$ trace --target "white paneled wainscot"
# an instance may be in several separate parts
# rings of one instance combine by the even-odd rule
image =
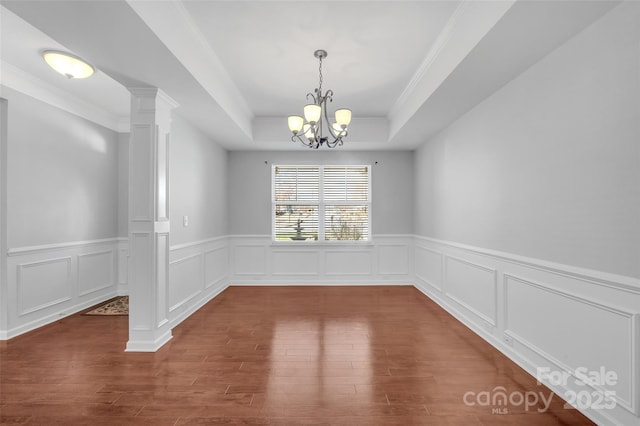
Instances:
[[[274,243],[268,235],[235,235],[170,246],[168,299],[170,327],[175,326],[231,285],[358,285],[387,284],[414,285],[420,290],[566,400],[587,390],[594,401],[601,395],[613,395],[615,407],[602,410],[581,406],[581,411],[600,424],[637,424],[640,406],[640,283],[637,279],[593,271],[414,235],[379,235],[364,243]],[[128,245],[126,239],[115,239],[10,249],[8,259],[8,329],[2,331],[2,339],[13,337],[127,291]],[[578,379],[585,372],[615,373],[615,381],[582,384]],[[551,378],[561,374],[566,378],[559,383]]]
[[[106,239],[27,247],[12,248],[8,250],[7,267],[8,284],[7,295],[8,299],[7,326],[5,330],[0,330],[0,338],[7,339],[19,335],[118,295],[118,266],[121,241],[114,239]]]
[[[124,238],[109,239],[30,247],[15,248],[8,250],[8,328],[0,331],[0,340],[9,339],[47,324],[116,296],[129,294],[129,271],[128,240]],[[175,326],[226,288],[228,284],[229,258],[228,237],[221,237],[170,247],[170,282],[167,295],[169,302],[169,321]]]
[[[237,235],[231,237],[230,249],[231,273],[230,282],[235,285],[257,285],[261,284],[284,285],[325,284],[333,285],[376,284],[413,284],[411,256],[412,237],[408,235],[375,235],[371,242],[344,243],[340,242],[323,243],[313,242],[274,242],[269,235]]]
[[[228,237],[219,237],[201,241],[171,246],[170,251],[169,276],[169,319],[172,328],[178,324],[221,292],[228,286],[228,269],[229,260]]]
[[[640,283],[637,279],[547,262],[494,251],[416,236],[414,242],[415,285],[419,289],[553,390],[599,424],[637,424],[640,404]],[[584,384],[580,377],[596,374],[616,375],[614,380],[597,380]],[[602,400],[603,395],[612,396],[613,400]]]

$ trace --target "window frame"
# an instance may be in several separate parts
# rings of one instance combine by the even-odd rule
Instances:
[[[316,245],[335,244],[339,245],[350,244],[366,245],[371,244],[373,239],[372,232],[372,168],[370,164],[289,164],[278,163],[271,165],[271,244],[282,245],[299,245],[303,244]],[[276,240],[276,206],[278,203],[276,200],[276,167],[305,168],[318,168],[318,199],[317,203],[318,219],[318,238],[298,241],[292,240]],[[366,239],[354,240],[326,240],[325,225],[325,205],[334,206],[366,205],[368,213],[368,235]],[[330,200],[328,201],[324,200],[324,169],[333,167],[344,168],[355,167],[366,167],[367,171],[367,200],[362,202]],[[306,200],[299,201],[290,201],[291,205],[310,205],[315,206],[317,202]]]

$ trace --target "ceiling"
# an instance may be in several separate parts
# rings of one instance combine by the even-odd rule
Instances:
[[[312,54],[318,48],[329,52],[323,63],[323,88],[335,92],[331,108],[350,107],[354,117],[342,150],[412,150],[611,9],[618,1],[559,1],[555,0],[483,1],[452,0],[438,1],[219,1],[208,0],[0,1],[2,85],[40,98],[119,131],[127,131],[129,100],[128,87],[159,87],[180,105],[175,111],[228,150],[284,150],[308,148],[291,142],[285,116],[301,113],[306,94],[318,86],[318,61]],[[38,53],[45,49],[67,50],[86,59],[100,71],[87,80],[69,80],[49,69]]]

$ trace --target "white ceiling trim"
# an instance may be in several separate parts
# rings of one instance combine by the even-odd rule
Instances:
[[[239,128],[244,133],[251,139],[252,129],[251,125],[253,114],[246,101],[217,56],[214,52],[180,0],[169,0],[158,2],[151,2],[127,0],[128,4],[206,91],[220,106]]]
[[[469,3],[465,1],[459,3],[454,12],[447,22],[435,41],[432,47],[410,80],[405,88],[389,111],[389,116],[395,114],[408,100],[433,64],[436,60],[451,37],[456,21],[466,8],[468,7]]]
[[[58,108],[75,115],[117,132],[129,132],[129,117],[120,117],[94,104],[81,99],[55,86],[36,77],[31,74],[3,61],[0,65],[2,69],[2,86],[10,88],[47,104]]]
[[[418,110],[503,16],[517,0],[506,0],[498,2],[464,1],[459,4],[418,69],[388,114],[390,125],[390,138],[393,138]]]

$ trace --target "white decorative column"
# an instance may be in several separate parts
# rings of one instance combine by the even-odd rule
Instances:
[[[169,211],[169,152],[171,111],[178,105],[158,88],[128,88],[132,95],[131,112],[131,126],[129,150],[129,252],[130,260],[129,291],[130,301],[129,324],[129,339],[125,351],[154,352],[172,338],[169,320],[168,292],[169,288],[169,236],[170,232]]]
[[[8,312],[9,308],[8,299],[8,282],[7,259],[8,240],[7,233],[8,228],[7,223],[7,192],[8,186],[7,182],[8,174],[7,168],[8,164],[7,156],[8,152],[8,102],[5,98],[0,98],[0,340],[6,340],[8,328]]]

